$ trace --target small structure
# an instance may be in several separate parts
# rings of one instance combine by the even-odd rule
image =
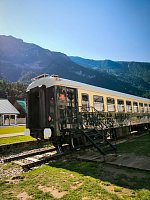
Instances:
[[[13,104],[14,106],[19,112],[20,113],[18,117],[21,118],[25,118],[26,116],[26,101],[24,100],[15,100],[17,101]]]
[[[19,111],[6,99],[0,99],[0,123],[1,127],[3,125],[7,125],[16,124],[17,116],[19,113]]]

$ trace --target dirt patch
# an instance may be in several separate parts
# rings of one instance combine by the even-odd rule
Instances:
[[[89,200],[89,198],[87,197],[83,197],[82,200]]]
[[[68,175],[72,178],[74,178],[76,177],[72,174]]]
[[[75,182],[71,187],[70,189],[72,190],[76,190],[77,189],[81,186],[82,186],[83,183],[77,182]]]
[[[67,172],[61,172],[59,173],[64,174],[72,178],[74,178],[76,177],[72,174],[68,174]]]
[[[23,192],[19,194],[18,193],[17,198],[20,200],[27,200],[33,198],[26,193],[27,192]]]
[[[44,192],[50,192],[51,194],[54,198],[58,198],[58,199],[63,197],[63,196],[67,194],[67,192],[65,191],[60,192],[60,191],[52,186],[52,187],[41,186],[41,185],[37,188]]]
[[[125,195],[132,195],[133,192],[129,189],[120,187],[119,188],[117,187],[116,189],[116,186],[111,184],[106,184],[102,182],[101,185],[102,189],[103,188],[110,193],[116,194],[120,196]]]
[[[19,180],[23,180],[25,178],[21,176],[13,176],[15,177],[11,177],[11,179],[5,180],[5,183],[8,184],[17,184],[21,181]]]

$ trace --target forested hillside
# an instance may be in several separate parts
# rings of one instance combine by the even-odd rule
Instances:
[[[11,83],[7,81],[1,79],[0,82],[0,98],[7,98],[12,101],[12,100],[17,99],[22,99],[22,100],[26,98],[26,94],[25,93],[27,85],[26,85],[22,83],[16,82],[18,83]]]
[[[124,82],[124,84],[128,83],[129,84],[137,89],[137,90],[142,91],[142,96],[150,98],[150,63],[140,62],[131,62],[119,61],[103,60],[99,60],[83,59],[85,58],[70,56],[71,60],[76,63],[89,69],[94,69],[97,71],[102,72],[106,72],[107,74],[114,75],[118,81],[119,80],[120,80]]]

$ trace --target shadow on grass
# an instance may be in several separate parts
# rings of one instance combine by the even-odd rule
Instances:
[[[119,152],[124,153],[136,153],[134,154],[139,155],[150,156],[150,148],[149,150],[150,142],[150,132],[146,133],[148,134],[142,135],[136,138],[132,138],[132,139],[125,142],[117,145],[117,148]]]
[[[150,190],[150,173],[148,172],[141,171],[132,169],[125,169],[120,167],[116,167],[105,164],[99,163],[86,162],[74,161],[61,161],[57,162],[48,164],[53,167],[66,169],[67,170],[71,171],[76,172],[84,176],[89,176],[100,180],[101,181],[108,182],[122,187],[131,189],[135,190],[142,189],[146,189]]]

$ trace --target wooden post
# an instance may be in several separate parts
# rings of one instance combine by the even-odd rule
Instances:
[[[10,125],[11,115],[9,115],[9,127]]]
[[[17,123],[17,115],[15,113],[15,126]]]
[[[3,113],[2,118],[2,125],[4,126],[5,121],[4,117],[5,115]]]

